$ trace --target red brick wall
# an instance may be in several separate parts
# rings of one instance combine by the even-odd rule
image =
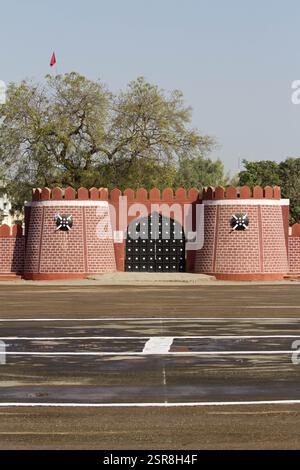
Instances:
[[[71,188],[64,190],[57,188],[51,189],[45,188],[41,190],[34,190],[33,203],[27,213],[27,244],[25,266],[25,276],[30,278],[81,277],[88,274],[110,272],[124,269],[124,243],[114,243],[112,239],[98,239],[97,234],[97,225],[108,213],[108,209],[96,201],[107,201],[115,208],[118,216],[119,206],[119,198],[122,194],[127,197],[128,207],[136,203],[144,203],[149,214],[151,204],[166,204],[166,208],[177,202],[182,208],[185,204],[194,205],[202,202],[198,190],[192,188],[188,193],[180,187],[174,194],[171,188],[166,188],[162,193],[156,188],[148,192],[142,188],[135,192],[129,188],[122,193],[117,188],[110,193],[104,188],[80,188],[77,192]],[[188,263],[192,271],[216,275],[221,278],[236,279],[278,279],[288,271],[287,248],[287,215],[288,211],[280,201],[280,188],[256,187],[252,190],[246,186],[241,188],[205,188],[202,195],[203,202],[205,206],[204,245],[200,251],[190,253]],[[72,231],[68,232],[55,231],[54,217],[56,213],[72,213],[74,223]],[[236,212],[246,212],[250,220],[249,230],[243,232],[231,231],[230,219]],[[72,201],[71,207],[67,206],[64,201]],[[127,224],[139,215],[128,218]],[[227,204],[221,204],[224,199]]]
[[[204,247],[200,250],[196,251],[195,256],[194,268],[195,272],[202,273],[210,273],[214,272],[214,262],[215,240],[216,233],[217,213],[217,206],[206,206],[204,212],[204,224],[205,228],[204,233]]]
[[[230,187],[225,192],[224,188],[208,188],[204,191],[203,199],[205,218],[205,238],[203,248],[196,253],[195,271],[214,275],[218,278],[223,279],[257,280],[262,279],[282,279],[288,270],[288,261],[286,241],[286,221],[284,216],[286,212],[282,207],[279,188],[254,188],[253,192],[247,187],[240,188],[239,193],[237,188]],[[247,213],[250,222],[248,230],[242,231],[231,231],[230,220],[235,213]]]
[[[99,273],[112,272],[116,270],[114,247],[112,239],[102,239],[97,236],[97,225],[104,217],[106,221],[108,217],[108,210],[104,207],[99,207],[96,214],[96,207],[84,207],[86,224],[86,236],[87,258],[87,272],[94,273]]]
[[[261,256],[259,239],[258,216],[258,207],[252,206],[233,206],[217,206],[219,215],[218,219],[217,238],[215,242],[215,248],[216,252],[215,257],[214,272],[227,274],[244,273],[257,273],[262,272],[262,267],[260,261]],[[239,212],[247,213],[250,221],[249,229],[244,231],[231,231],[230,222],[232,215]]]
[[[291,229],[291,235],[289,238],[289,272],[292,273],[300,273],[300,224],[295,224]]]
[[[0,228],[0,274],[22,274],[24,269],[24,241],[25,239],[22,234],[22,230],[20,226],[15,226],[12,228],[6,225],[2,225]]]
[[[269,273],[267,272],[273,273],[277,272],[286,273],[288,272],[288,256],[285,238],[285,226],[282,214],[281,207],[277,206],[261,206],[262,216],[263,244],[263,264],[264,272]]]
[[[104,202],[90,202],[83,192],[79,192],[80,198],[73,203],[72,193],[67,192],[63,202],[58,190],[45,190],[38,198],[35,193],[34,201],[30,207],[29,227],[27,229],[27,244],[25,262],[24,277],[30,279],[47,279],[81,277],[88,275],[115,271],[115,259],[112,239],[99,239],[97,235],[97,225],[108,212],[108,205]],[[70,214],[73,218],[73,226],[71,231],[56,230],[55,214]]]
[[[43,213],[43,228],[41,240],[41,245],[38,269],[35,273],[73,273],[84,274],[89,271],[85,268],[85,264],[83,230],[83,208],[79,207],[66,207],[60,205],[53,207],[45,207]],[[56,213],[63,214],[72,214],[73,218],[73,229],[67,232],[56,230],[54,218]],[[34,208],[32,208],[32,213],[34,212]]]

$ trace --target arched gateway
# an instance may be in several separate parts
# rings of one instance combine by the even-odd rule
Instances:
[[[128,226],[125,249],[125,270],[131,272],[185,272],[185,236],[183,228],[178,222],[173,219],[163,216],[155,211],[147,217],[143,217],[134,221]]]

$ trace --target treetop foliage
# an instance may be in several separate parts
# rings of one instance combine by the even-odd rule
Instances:
[[[253,162],[245,160],[243,161],[245,169],[239,173],[239,185],[248,185],[252,187],[256,185],[266,186],[268,185],[272,186],[277,185],[281,187],[282,197],[285,198],[290,199],[290,223],[300,223],[300,158],[288,158],[285,160],[278,163],[274,161],[266,160]]]
[[[73,72],[64,75],[48,76],[43,84],[24,81],[19,84],[12,83],[8,86],[6,103],[0,107],[0,175],[6,182],[6,190],[13,196],[15,204],[22,206],[32,187],[72,186],[76,188],[80,186],[125,187],[160,187],[181,185],[187,187],[224,183],[226,179],[221,161],[212,162],[207,156],[216,143],[212,137],[200,134],[198,130],[191,126],[191,108],[186,106],[181,92],[176,90],[168,93],[141,77],[129,83],[126,89],[116,94],[111,93],[100,81],[92,81],[77,73]]]

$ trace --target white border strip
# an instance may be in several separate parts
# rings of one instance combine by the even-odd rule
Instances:
[[[202,200],[202,204],[206,206],[242,206],[246,205],[247,206],[289,206],[290,202],[289,199],[282,199],[278,200],[274,199],[243,199],[237,198],[239,199],[234,199],[212,200]]]
[[[67,340],[144,340],[148,340],[152,339],[161,338],[159,335],[155,336],[151,335],[152,336],[64,336],[42,337],[2,336],[1,335],[0,340],[27,340],[44,341]],[[187,339],[213,339],[217,340],[236,339],[270,339],[281,338],[279,339],[300,338],[300,332],[298,335],[294,334],[295,335],[212,335],[214,336],[206,335],[182,336],[167,336],[167,335],[162,338],[166,339],[180,340]]]
[[[300,399],[290,399],[286,400],[269,400],[239,401],[191,402],[159,402],[155,403],[151,402],[131,403],[63,403],[55,402],[51,403],[23,402],[0,402],[0,407],[60,407],[105,408],[120,407],[118,408],[149,407],[156,407],[160,408],[164,407],[168,408],[179,407],[203,407],[232,406],[263,405],[296,405],[300,404]]]
[[[56,206],[63,207],[74,207],[89,206],[104,207],[108,207],[108,201],[92,200],[81,200],[75,199],[77,200],[53,200],[37,201],[33,201],[25,204],[26,207],[58,207]]]
[[[285,322],[290,321],[295,321],[300,322],[300,317],[177,317],[127,317],[105,317],[85,318],[81,317],[73,318],[64,318],[60,317],[58,318],[0,318],[0,323],[3,322],[74,322],[78,321],[85,322],[109,322],[118,321],[122,322],[133,321],[145,321],[153,323],[166,322],[210,322],[221,321],[219,322],[234,321],[240,322],[249,321],[281,321]],[[300,309],[300,306],[292,306],[288,308],[294,308]],[[265,307],[256,307],[260,309]],[[288,307],[277,307],[280,308],[286,308]]]
[[[25,352],[19,351],[15,352],[11,351],[5,353],[5,355],[20,356],[49,356],[47,357],[56,356],[97,356],[101,357],[106,356],[171,356],[197,356],[242,355],[289,355],[294,354],[297,350],[283,350],[265,351],[259,350],[257,351],[191,351],[169,352],[149,352],[102,352],[31,352]]]

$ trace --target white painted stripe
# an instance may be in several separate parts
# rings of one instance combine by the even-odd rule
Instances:
[[[295,306],[283,305],[265,305],[259,306],[259,305],[257,306],[247,306],[247,308],[252,309],[262,309],[260,308],[269,309],[282,309],[282,308],[286,309],[291,308],[296,309],[300,309],[300,307],[299,305]]]
[[[285,400],[259,400],[237,401],[222,401],[200,402],[156,402],[126,403],[65,403],[53,402],[48,403],[28,402],[30,403],[22,402],[0,402],[0,407],[54,407],[99,408],[120,407],[118,408],[135,407],[210,407],[225,406],[270,405],[296,405],[300,404],[300,399],[289,399]]]
[[[25,204],[26,207],[54,207],[52,206],[59,207],[72,207],[91,206],[104,207],[108,207],[108,201],[92,200],[81,200],[75,199],[77,200],[54,200],[38,201],[34,201],[26,203]]]
[[[191,351],[169,352],[160,353],[154,352],[146,354],[156,355],[177,356],[204,356],[213,355],[217,356],[222,355],[282,355],[291,354],[295,353],[295,350],[281,350],[265,351],[259,350],[257,351]],[[16,352],[10,351],[5,353],[6,355],[21,356],[101,356],[145,356],[145,352],[26,352],[18,351]]]
[[[157,336],[81,336],[67,336],[59,337],[61,336],[45,337],[33,337],[11,336],[2,336],[0,340],[34,340],[43,341],[66,340],[132,340],[143,340],[161,338]],[[300,338],[300,334],[296,335],[228,335],[200,336],[196,335],[192,336],[166,336],[163,338],[177,339],[175,340],[188,339],[216,339],[214,340],[223,339],[255,339],[294,338]]]
[[[143,350],[143,354],[164,354],[168,353],[170,348],[172,345],[173,341],[173,337],[151,337],[146,343]]]
[[[120,321],[120,322],[135,321],[162,322],[160,321],[169,322],[191,322],[189,321],[198,322],[207,321],[212,322],[217,321],[224,322],[233,320],[242,322],[247,321],[257,321],[255,322],[264,321],[300,321],[300,317],[177,317],[128,317],[111,317],[113,318],[106,317],[84,318],[86,317],[76,318],[63,318],[0,318],[0,323],[3,322],[74,322],[79,321],[84,322],[99,321],[103,322]],[[288,308],[294,308],[300,309],[300,306],[292,306]],[[254,307],[257,308],[266,308],[264,307]],[[286,308],[288,307],[277,307],[280,308]]]
[[[81,336],[83,337],[77,336],[66,336],[62,337],[58,336],[48,337],[28,337],[10,336],[5,337],[0,337],[0,340],[34,340],[43,341],[66,340],[120,340],[148,340],[151,336],[141,336],[137,337],[133,336],[129,337],[121,336]],[[294,337],[300,337],[300,335]]]
[[[202,204],[206,206],[240,206],[244,205],[249,206],[289,206],[289,199],[282,199],[278,200],[274,199],[242,199],[234,199],[212,200],[202,200]]]

